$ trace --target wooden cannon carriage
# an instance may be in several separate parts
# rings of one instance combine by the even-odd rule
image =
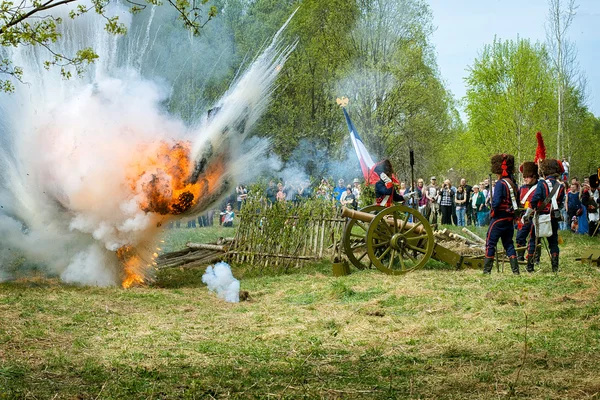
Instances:
[[[359,269],[375,267],[386,274],[399,275],[423,267],[430,258],[452,265],[458,269],[467,268],[483,268],[484,258],[480,256],[465,256],[447,248],[436,242],[436,237],[431,225],[426,218],[415,209],[400,205],[387,208],[373,205],[365,207],[359,211],[343,208],[341,216],[348,219],[344,230],[343,241],[344,251],[350,262]]]

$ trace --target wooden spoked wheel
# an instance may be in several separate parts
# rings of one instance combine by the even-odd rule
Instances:
[[[354,219],[349,219],[346,224],[344,231],[344,250],[347,257],[352,264],[359,269],[367,269],[372,268],[372,264],[368,256],[367,248],[366,244],[367,232],[369,226],[369,222],[364,222]],[[382,210],[386,208],[382,206],[372,205],[363,208],[359,211],[375,215]]]
[[[432,229],[427,219],[416,210],[402,205],[385,208],[377,214],[367,229],[367,252],[370,260],[376,268],[387,274],[398,275],[423,267],[433,254],[435,243]]]

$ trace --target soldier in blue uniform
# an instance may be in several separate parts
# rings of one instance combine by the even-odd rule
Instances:
[[[536,239],[534,225],[530,219],[519,221],[516,239],[517,247],[525,247],[527,244],[527,249],[517,251],[519,261],[525,261],[525,251],[527,251],[527,266],[526,268],[529,273],[534,272],[534,262],[540,253],[536,251]],[[536,163],[530,161],[526,161],[521,165],[519,169],[522,174],[525,184],[519,188],[519,196],[521,207],[526,210],[531,208],[531,200],[534,194],[538,184],[538,168]],[[527,240],[529,236],[529,241]]]
[[[375,189],[376,205],[380,205],[386,207],[392,206],[394,202],[403,202],[405,198],[395,190],[394,184],[398,183],[395,179],[392,165],[390,161],[386,159],[374,167],[374,172],[379,176],[379,180],[375,183]]]
[[[564,185],[557,181],[557,177],[562,174],[564,170],[560,161],[556,159],[544,159],[539,162],[539,169],[541,176],[545,176],[545,179],[541,179],[538,183],[538,185],[531,201],[532,208],[537,211],[538,215],[544,215],[551,214],[551,219],[552,235],[547,238],[548,244],[550,249],[552,272],[558,272],[559,268],[558,224],[559,223],[560,213],[564,203],[565,193]],[[547,202],[545,206],[543,204],[550,194],[555,185],[560,185],[558,189],[552,197],[554,199]],[[531,214],[525,213],[526,217]]]
[[[491,219],[486,239],[486,252],[483,273],[490,274],[493,266],[497,243],[501,240],[504,248],[509,259],[512,272],[517,275],[519,274],[519,266],[513,240],[514,228],[515,211],[518,207],[517,192],[517,188],[514,182],[513,174],[514,168],[514,156],[507,154],[498,154],[491,157],[491,172],[497,174],[498,178],[493,190],[492,199]]]

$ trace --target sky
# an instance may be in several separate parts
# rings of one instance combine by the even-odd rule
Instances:
[[[495,36],[504,40],[515,40],[519,37],[542,42],[546,40],[545,26],[549,7],[548,0],[428,0],[433,13],[435,30],[432,40],[436,49],[438,66],[447,87],[457,99],[462,99],[467,91],[463,80],[468,74],[467,69],[479,55],[485,44],[491,44]],[[589,110],[598,117],[600,112],[600,0],[575,0],[579,7],[567,35],[571,41],[575,43],[578,53],[577,59],[581,69],[587,78],[587,102]]]

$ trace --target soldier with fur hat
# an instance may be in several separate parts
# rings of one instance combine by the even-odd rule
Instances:
[[[514,167],[514,156],[507,154],[498,154],[491,157],[491,172],[497,174],[498,179],[494,187],[492,198],[491,220],[486,239],[486,251],[483,274],[490,274],[492,269],[497,244],[500,239],[509,259],[512,272],[517,275],[519,274],[519,266],[513,240],[515,212],[518,207],[517,190],[513,177]]]
[[[395,202],[400,202],[404,201],[404,197],[396,192],[394,185],[394,183],[398,183],[393,174],[393,168],[391,162],[386,159],[379,163],[374,167],[374,171],[380,178],[375,185],[375,189],[376,205],[379,205],[389,207]]]
[[[564,186],[556,179],[564,171],[560,160],[545,158],[545,148],[541,132],[537,132],[536,136],[538,141],[538,149],[536,152],[536,158],[540,175],[546,178],[540,180],[531,200],[531,208],[539,215],[551,215],[552,236],[547,237],[548,244],[550,249],[552,272],[558,272],[559,265],[558,226],[559,220],[553,211],[559,211],[563,207],[565,195],[565,191]],[[551,192],[555,185],[560,185],[551,199],[549,197]],[[531,210],[525,213],[524,220],[531,214]],[[548,197],[550,201],[544,202]]]
[[[518,229],[516,237],[517,247],[525,247],[527,244],[527,264],[526,268],[529,273],[534,272],[534,261],[538,256],[540,252],[536,252],[536,239],[534,225],[530,219],[518,221]],[[519,188],[519,195],[521,207],[526,210],[531,208],[531,200],[538,184],[538,168],[536,162],[526,161],[521,165],[519,169],[522,174],[525,184]],[[517,251],[519,261],[524,261],[525,249]],[[529,236],[529,242],[527,239]]]

